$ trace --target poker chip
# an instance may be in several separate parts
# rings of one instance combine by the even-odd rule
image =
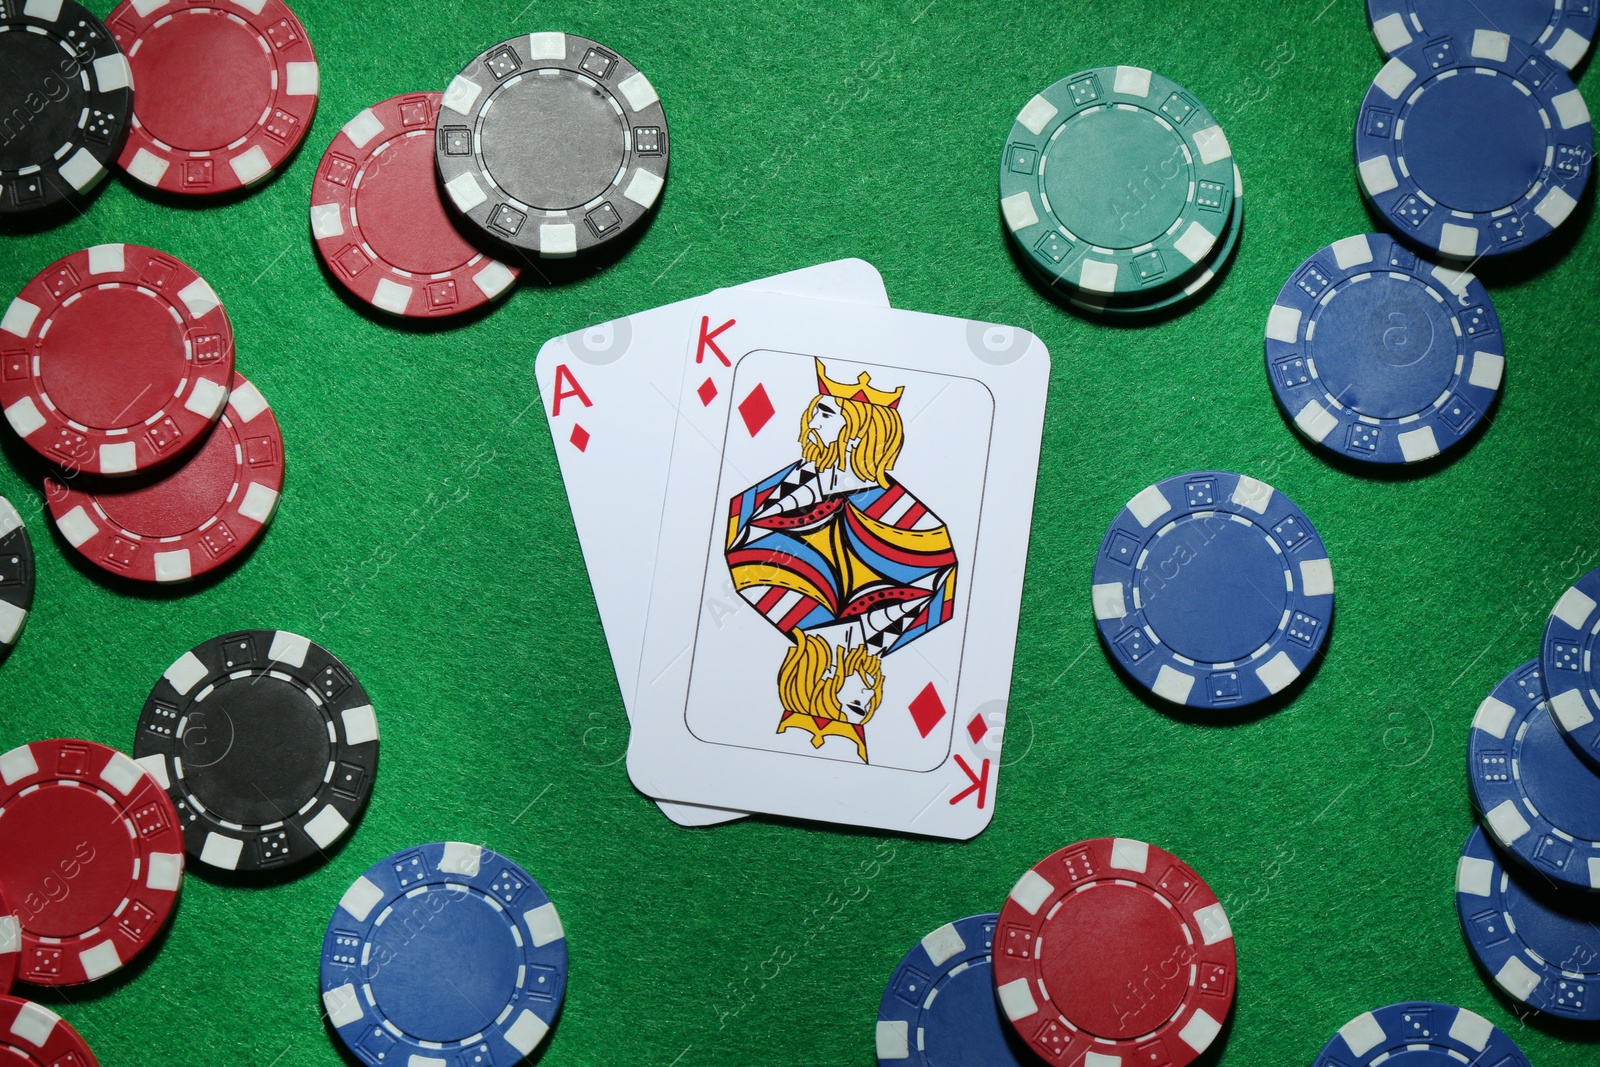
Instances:
[[[1556,724],[1588,764],[1600,771],[1600,692],[1600,586],[1600,567],[1580,578],[1559,600],[1546,623],[1541,661],[1544,680]]]
[[[1549,1014],[1582,1021],[1600,1021],[1600,1000],[1590,995],[1600,984],[1600,958],[1592,951],[1600,925],[1600,910],[1591,896],[1557,888],[1506,863],[1480,828],[1475,828],[1463,848],[1458,866],[1456,888],[1459,917],[1473,956],[1504,992],[1519,1002]]]
[[[7,886],[21,921],[22,955],[18,977],[37,986],[64,986],[88,982],[118,970],[155,941],[174,907],[184,874],[183,840],[175,809],[156,781],[130,758],[110,748],[88,741],[63,739],[37,742],[0,754],[0,883]],[[71,893],[52,892],[48,887],[59,885],[63,872],[72,872]]]
[[[4,886],[0,884],[0,996],[8,993],[15,981],[18,971],[21,952],[21,927],[20,920],[5,891]]]
[[[302,142],[314,117],[320,85],[317,61],[304,27],[283,0],[217,0],[191,5],[166,0],[123,0],[105,20],[129,61],[137,91],[132,126],[118,162],[124,172],[148,186],[175,194],[218,194],[256,185],[281,166]]]
[[[1171,80],[1143,68],[1122,66],[1089,69],[1072,74],[1042,91],[1024,106],[1007,137],[1000,170],[1000,205],[1007,229],[1025,257],[1048,279],[1093,294],[1126,294],[1156,289],[1178,281],[1204,263],[1226,228],[1233,207],[1235,180],[1231,147],[1216,119],[1191,93]]]
[[[107,244],[76,252],[51,265],[27,284],[0,320],[0,406],[13,429],[41,456],[68,470],[107,475],[130,475],[172,460],[197,447],[225,407],[235,355],[231,326],[214,290],[186,264],[168,254],[137,245]]]
[[[1032,1055],[1016,1046],[1014,1034],[1001,1018],[995,994],[991,954],[997,914],[975,915],[940,927],[922,939],[901,961],[881,999],[876,1027],[876,1052],[879,1065],[908,1063],[921,1067],[950,1063],[974,1067],[1026,1067]]]
[[[622,56],[594,41],[565,33],[533,33],[502,42],[484,52],[454,78],[444,95],[436,142],[436,166],[452,203],[476,230],[514,249],[553,258],[570,257],[612,242],[639,225],[657,201],[668,174],[669,144],[665,113],[651,82]]]
[[[1429,459],[1462,443],[1483,418],[1499,392],[1504,370],[1503,341],[1498,315],[1486,289],[1472,274],[1426,261],[1389,236],[1370,234],[1348,237],[1318,251],[1302,263],[1283,286],[1268,317],[1265,338],[1266,367],[1278,402],[1304,436],[1337,455],[1377,464],[1411,463]]]
[[[395,854],[373,866],[346,891],[330,921],[324,941],[320,973],[323,1005],[340,1038],[362,1063],[519,1064],[543,1041],[561,1006],[568,970],[566,942],[559,914],[544,891],[524,869],[506,857],[472,844],[445,842],[418,846]]]
[[[1073,844],[1046,857],[1021,877],[1001,909],[993,962],[999,1006],[1028,1046],[1051,1063],[1080,1063],[1088,1056],[1185,1067],[1212,1045],[1231,1006],[1235,990],[1236,956],[1230,923],[1215,894],[1196,873],[1169,852],[1137,840],[1099,838]]]
[[[1485,1019],[1466,1009],[1436,1002],[1410,1002],[1391,1005],[1362,1014],[1341,1027],[1319,1055],[1312,1067],[1373,1067],[1385,1063],[1429,1065],[1464,1064],[1500,1067],[1530,1067],[1526,1058],[1511,1038]]]
[[[134,757],[167,792],[179,813],[188,856],[210,867],[225,870],[259,871],[283,867],[324,854],[346,835],[370,798],[378,760],[379,736],[375,713],[362,686],[336,656],[304,637],[282,631],[250,630],[217,637],[184,654],[165,672],[145,704],[134,743]]]
[[[28,618],[35,592],[35,569],[30,540],[20,516],[10,502],[0,496],[0,658],[4,657],[19,638]]]
[[[1469,259],[1517,251],[1548,237],[1570,216],[1588,183],[1595,147],[1589,110],[1580,92],[1560,66],[1527,43],[1497,31],[1477,30],[1440,35],[1398,49],[1366,92],[1355,130],[1355,153],[1362,186],[1393,231],[1452,258]]]
[[[108,164],[116,158],[124,142],[133,105],[133,92],[128,63],[103,22],[74,0],[0,4],[0,69],[7,75],[0,96],[0,112],[8,117],[0,150],[0,215],[13,215],[54,207],[90,191],[106,177]]]
[[[108,573],[143,582],[164,583],[183,582],[215,571],[237,558],[260,537],[278,507],[284,475],[284,444],[275,416],[258,389],[235,372],[223,415],[197,452],[175,467],[138,479],[45,479],[45,497],[59,531],[85,558]]]
[[[1425,40],[1441,33],[1474,30],[1485,25],[1537,46],[1568,70],[1576,66],[1588,50],[1595,33],[1600,6],[1589,0],[1475,0],[1468,6],[1454,0],[1367,0],[1369,17],[1377,42],[1386,54],[1394,54],[1419,39]]]
[[[1098,628],[1116,661],[1139,683],[1171,703],[1214,709],[1248,705],[1283,691],[1310,666],[1325,639],[1333,608],[1334,583],[1328,555],[1315,528],[1291,500],[1262,481],[1227,472],[1205,471],[1171,477],[1141,492],[1122,509],[1105,536],[1094,564],[1092,594]]]
[[[98,1061],[84,1040],[71,1025],[44,1006],[14,997],[0,995],[0,1059],[10,1067],[98,1067]]]
[[[323,156],[312,191],[310,216],[316,246],[331,274],[355,296],[377,308],[396,315],[423,318],[452,315],[478,308],[508,291],[520,271],[487,256],[462,237],[440,199],[434,159],[434,136],[442,93],[419,93],[391,98],[364,110],[344,126]]]
[[[1600,889],[1600,773],[1589,766],[1563,737],[1548,706],[1538,660],[1532,660],[1510,673],[1480,706],[1474,719],[1469,748],[1470,777],[1476,805],[1486,827],[1500,844],[1533,870],[1556,882],[1585,890]]]

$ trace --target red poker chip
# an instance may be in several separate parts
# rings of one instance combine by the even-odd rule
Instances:
[[[0,996],[0,1061],[10,1067],[98,1067],[98,1061],[83,1039],[73,1027],[53,1012],[39,1004],[8,996]]]
[[[276,512],[284,477],[284,447],[279,425],[269,405],[253,385],[236,372],[227,406],[215,429],[196,452],[172,470],[137,480],[46,479],[44,493],[59,531],[86,559],[112,574],[145,582],[167,583],[187,581],[220,568],[257,540]]]
[[[16,979],[21,949],[21,931],[20,922],[2,886],[0,886],[0,996],[8,993]]]
[[[76,252],[53,264],[27,284],[0,320],[0,406],[13,429],[41,456],[68,470],[110,475],[132,475],[180,457],[198,445],[219,416],[226,401],[234,363],[233,329],[214,291],[192,268],[167,253],[136,245],[107,244]]]
[[[0,877],[18,911],[23,936],[19,979],[36,985],[63,986],[84,983],[118,970],[156,939],[174,906],[184,876],[184,841],[174,804],[158,783],[131,758],[106,746],[82,740],[48,740],[23,746],[0,755]]]
[[[434,134],[443,93],[417,93],[390,98],[365,110],[347,123],[329,146],[320,163],[311,196],[311,224],[318,251],[334,277],[358,298],[384,311],[405,317],[436,318],[471,311],[508,292],[521,270],[485,255],[462,236],[440,197],[434,157]]]
[[[196,5],[178,0],[123,0],[105,20],[129,62],[136,88],[131,128],[118,163],[128,174],[149,186],[178,194],[217,194],[257,184],[286,161],[304,139],[316,110],[320,76],[312,47],[302,23],[282,0],[212,0]]]
[[[1112,1062],[1187,1067],[1213,1043],[1233,1002],[1237,960],[1231,928],[1218,898],[1196,873],[1173,855],[1143,842],[1102,837],[1065,847],[1039,862],[1017,882],[1000,913],[992,956],[1000,1006],[1022,1039],[1049,1063],[1080,1064],[1092,1053]]]

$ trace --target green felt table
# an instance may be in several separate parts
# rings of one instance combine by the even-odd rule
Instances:
[[[236,884],[192,869],[160,949],[102,983],[35,994],[81,1029],[106,1065],[330,1065],[348,1062],[322,1017],[317,960],[331,909],[359,872],[396,849],[444,838],[484,843],[524,863],[557,902],[569,937],[572,982],[543,1064],[872,1064],[876,1004],[901,954],[940,923],[999,907],[1020,872],[1057,847],[1093,835],[1147,839],[1181,855],[1209,880],[1230,911],[1239,949],[1238,1002],[1212,1063],[1306,1065],[1353,1015],[1397,1000],[1436,999],[1468,1006],[1509,1030],[1537,1065],[1600,1063],[1595,1035],[1521,1017],[1475,967],[1456,920],[1456,856],[1473,823],[1464,756],[1472,712],[1504,673],[1537,653],[1544,616],[1573,578],[1600,563],[1595,312],[1600,245],[1589,196],[1548,249],[1483,273],[1504,321],[1507,385],[1488,431],[1459,459],[1409,476],[1375,477],[1328,463],[1279,416],[1262,364],[1263,325],[1279,285],[1306,255],[1337,238],[1374,229],[1352,166],[1352,122],[1380,59],[1358,3],[1037,2],[580,2],[300,2],[322,66],[321,106],[304,149],[270,184],[226,204],[158,202],[114,178],[80,218],[1,239],[0,292],[11,294],[56,257],[103,241],[153,244],[195,265],[223,298],[237,333],[238,364],[274,405],[287,442],[288,477],[276,522],[245,565],[193,588],[129,589],[80,562],[44,516],[40,468],[7,431],[0,490],[26,516],[39,561],[36,612],[0,676],[0,747],[76,735],[131,750],[140,707],[164,668],[197,642],[243,627],[289,628],[338,653],[368,687],[383,730],[383,760],[370,810],[331,859],[284,881]],[[630,786],[623,763],[628,731],[531,370],[538,346],[554,335],[724,286],[849,255],[875,263],[896,307],[1023,325],[1044,339],[1054,360],[1005,751],[992,826],[970,843],[947,843],[764,819],[696,832],[675,827]],[[525,284],[492,314],[454,329],[413,329],[355,310],[322,272],[307,229],[308,190],[324,146],[364,106],[398,93],[438,88],[489,43],[536,29],[570,29],[613,45],[648,74],[664,99],[674,140],[671,175],[659,213],[636,248],[606,271],[559,285]],[[1243,172],[1250,216],[1234,267],[1207,301],[1168,321],[1121,328],[1076,316],[1040,295],[1009,255],[995,203],[999,150],[1016,112],[1039,89],[1076,68],[1121,63],[1158,69],[1193,90],[1223,121]],[[1326,538],[1338,586],[1337,624],[1314,679],[1268,715],[1217,720],[1169,714],[1120,681],[1097,637],[1088,595],[1093,557],[1105,528],[1128,497],[1167,475],[1207,467],[1241,471],[1289,492]]]

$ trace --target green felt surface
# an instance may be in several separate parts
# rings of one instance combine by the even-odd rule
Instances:
[[[1363,1010],[1412,997],[1459,1002],[1509,1029],[1538,1066],[1600,1062],[1593,1035],[1520,1019],[1476,970],[1455,919],[1456,855],[1473,822],[1463,758],[1472,711],[1503,674],[1537,652],[1543,618],[1567,584],[1600,561],[1595,306],[1600,250],[1590,194],[1563,234],[1526,262],[1484,272],[1505,324],[1507,387],[1489,430],[1458,461],[1413,477],[1366,477],[1325,463],[1279,417],[1262,365],[1262,327],[1284,277],[1326,242],[1373,228],[1350,157],[1355,110],[1380,61],[1359,3],[1122,2],[632,3],[301,2],[322,66],[322,102],[307,144],[287,170],[255,194],[223,205],[158,203],[114,179],[81,219],[1,241],[0,292],[9,294],[59,255],[99,242],[145,242],[181,256],[213,283],[234,321],[240,367],[274,404],[288,444],[283,506],[258,552],[218,583],[156,593],[114,585],[80,562],[44,519],[38,467],[8,439],[0,489],[27,517],[40,563],[36,613],[0,677],[0,746],[77,735],[129,749],[141,704],[166,665],[196,642],[242,627],[282,627],[308,635],[342,656],[371,692],[385,737],[376,797],[351,839],[330,861],[278,885],[230,885],[193,870],[161,950],[99,985],[37,994],[85,1032],[105,1065],[338,1065],[342,1057],[317,997],[318,954],[328,916],[353,877],[390,851],[437,838],[482,842],[521,860],[557,901],[570,939],[572,984],[544,1064],[869,1064],[882,987],[906,948],[942,922],[997,907],[1024,868],[1062,844],[1100,834],[1146,838],[1185,857],[1229,907],[1240,952],[1238,1002],[1214,1063],[1308,1065],[1334,1029]],[[622,761],[628,732],[532,376],[533,354],[549,336],[726,285],[849,255],[876,264],[897,307],[1025,325],[1046,341],[1054,365],[1004,764],[992,827],[964,845],[758,820],[700,832],[677,829],[629,785]],[[355,312],[322,274],[307,231],[308,190],[324,145],[363,106],[401,92],[440,88],[483,47],[515,33],[556,28],[590,35],[623,51],[660,89],[675,142],[661,213],[631,254],[601,274],[556,288],[527,284],[491,315],[453,330],[411,330]],[[1118,62],[1157,68],[1197,93],[1223,121],[1245,176],[1250,217],[1234,268],[1208,300],[1174,320],[1127,329],[1078,318],[1041,297],[1009,255],[996,210],[997,156],[1015,114],[1036,90],[1074,69]],[[1098,643],[1088,598],[1092,558],[1106,526],[1128,497],[1163,476],[1203,467],[1237,470],[1279,485],[1301,505],[1326,538],[1338,584],[1337,625],[1313,682],[1269,716],[1217,724],[1167,714],[1128,690]]]

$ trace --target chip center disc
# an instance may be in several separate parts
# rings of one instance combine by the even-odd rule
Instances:
[[[1013,1041],[1001,1020],[998,1010],[983,1008],[995,1000],[993,971],[989,959],[978,959],[963,969],[948,976],[937,986],[931,1006],[921,1013],[919,1021],[923,1033],[922,1050],[924,1059],[934,1067],[962,1067],[973,1064],[986,1064],[995,1061],[995,1050],[1006,1046]]]
[[[625,127],[614,102],[592,82],[566,71],[543,69],[506,82],[483,111],[479,128],[484,166],[502,190],[523,204],[546,211],[572,210],[596,199],[612,185],[626,158]]]
[[[1389,420],[1424,411],[1443,394],[1455,373],[1457,353],[1456,334],[1447,312],[1421,283],[1399,281],[1387,276],[1345,285],[1315,312],[1314,328],[1306,347],[1325,386],[1336,400],[1360,414]]]
[[[1040,971],[1051,1001],[1065,1018],[1096,1037],[1122,1041],[1152,1032],[1176,1013],[1188,989],[1189,966],[1195,954],[1176,912],[1147,890],[1127,885],[1100,883],[1066,897],[1044,927]]]
[[[1096,108],[1070,119],[1045,148],[1044,189],[1052,212],[1068,230],[1102,249],[1128,249],[1148,244],[1169,231],[1188,203],[1191,174],[1180,137],[1144,111],[1120,108]]]
[[[1556,827],[1585,841],[1600,841],[1600,777],[1592,773],[1559,730],[1551,714],[1541,707],[1528,716],[1528,726],[1517,751],[1521,766],[1539,768],[1538,773],[1524,775],[1521,780],[1530,800]],[[1573,862],[1582,864],[1587,859],[1575,851]]]
[[[63,48],[60,39],[15,28],[0,34],[0,70],[5,71],[7,86],[6,97],[17,109],[7,117],[5,136],[0,139],[0,169],[15,170],[48,162],[60,146],[75,139],[83,95],[81,81],[62,77],[61,66],[71,62],[71,53]]]
[[[46,391],[64,416],[91,428],[105,430],[139,425],[171,403],[187,370],[184,331],[164,301],[129,285],[87,289],[75,299],[59,308],[41,342],[40,372]]]
[[[387,143],[364,167],[354,194],[355,211],[361,234],[383,261],[411,274],[430,275],[446,273],[471,261],[477,253],[460,235],[447,214],[438,191],[432,129],[403,135]]]
[[[331,758],[327,723],[318,706],[302,688],[269,676],[254,674],[225,680],[211,695],[188,708],[178,746],[188,789],[214,814],[225,820],[253,827],[284,821],[314,796],[324,781]]]
[[[238,477],[238,450],[243,447],[227,422],[220,422],[196,452],[170,473],[164,472],[148,484],[125,491],[104,492],[95,498],[109,519],[122,529],[145,538],[167,538],[195,532],[201,524],[223,512]]]
[[[1147,621],[1158,638],[1177,653],[1203,664],[1243,661],[1268,642],[1279,626],[1289,600],[1283,560],[1255,525],[1232,520],[1223,513],[1183,518],[1154,544],[1140,576],[1141,601]]]
[[[257,126],[271,102],[276,71],[267,45],[256,32],[237,19],[207,8],[192,8],[155,23],[141,36],[129,56],[136,89],[136,119],[153,137],[172,148],[192,152],[218,151],[243,138]]]
[[[1535,98],[1520,90],[1514,80],[1506,75],[1484,76],[1471,69],[1462,69],[1456,76],[1432,80],[1404,117],[1403,148],[1406,164],[1419,188],[1449,209],[1482,214],[1512,205],[1525,196],[1541,175],[1546,159],[1546,130]]]
[[[372,934],[370,986],[381,1015],[407,1034],[424,1041],[454,1042],[484,1031],[515,997],[517,974],[521,963],[507,913],[491,906],[480,894],[458,887],[430,885],[425,893],[402,898]]]
[[[94,788],[48,783],[16,798],[0,814],[0,878],[23,920],[23,928],[40,937],[72,938],[108,923],[136,879],[136,855],[127,818]]]

